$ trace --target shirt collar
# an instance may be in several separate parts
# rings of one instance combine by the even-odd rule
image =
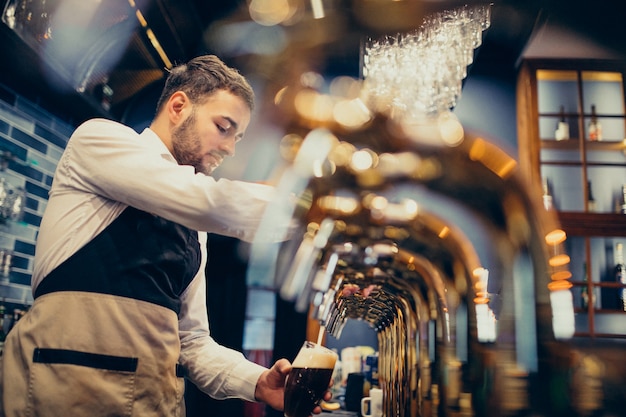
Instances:
[[[175,162],[173,155],[171,153],[160,138],[154,131],[149,128],[145,128],[140,135],[143,141],[144,139],[148,145],[159,151],[161,155]]]

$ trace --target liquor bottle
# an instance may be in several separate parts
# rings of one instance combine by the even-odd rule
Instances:
[[[564,140],[569,139],[569,126],[565,118],[564,106],[560,106],[560,117],[555,133],[555,139],[561,141],[559,140]]]
[[[6,310],[6,305],[2,303],[2,307],[4,307],[3,319],[2,332],[6,335],[8,334],[12,326],[12,317],[9,311]]]
[[[590,141],[602,141],[602,127],[597,118],[596,109],[595,105],[591,105],[591,118],[588,129],[588,136]]]
[[[583,264],[583,280],[584,284],[581,289],[581,307],[585,310],[589,309],[588,308],[589,302],[589,298],[587,282],[588,282],[587,273],[587,265],[585,261]]]
[[[589,303],[595,308],[595,301],[596,303],[595,292],[593,288],[590,297],[588,285],[587,264],[585,261],[583,264],[583,280],[584,284],[581,290],[581,305],[584,310],[588,310]]]
[[[621,195],[618,210],[618,212],[622,214],[626,214],[626,185],[625,183],[622,187]]]
[[[590,212],[596,212],[597,210],[597,204],[593,196],[592,190],[591,181],[587,181],[587,211]]]
[[[542,180],[542,186],[543,194],[542,196],[544,208],[549,211],[553,209],[553,198],[551,194],[550,186],[549,181],[547,177],[543,177]]]
[[[622,243],[617,243],[615,247],[615,264],[614,273],[615,279],[618,283],[626,285],[626,266],[624,263],[623,251],[623,247]],[[626,311],[626,288],[618,288],[619,300],[619,307]]]

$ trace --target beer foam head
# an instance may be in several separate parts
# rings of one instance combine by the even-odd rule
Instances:
[[[313,345],[310,347],[301,349],[293,362],[292,366],[295,368],[306,368],[329,369],[333,369],[335,365],[337,357],[336,353],[324,347],[317,345]]]

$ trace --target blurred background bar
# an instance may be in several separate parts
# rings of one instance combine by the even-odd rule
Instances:
[[[0,200],[3,210],[0,227],[0,291],[4,336],[32,302],[29,285],[37,231],[57,162],[73,129],[87,118],[104,117],[121,121],[140,131],[150,123],[167,70],[199,54],[213,53],[241,70],[255,88],[258,104],[245,140],[238,145],[237,154],[218,169],[214,176],[276,184],[279,192],[261,227],[271,229],[278,216],[288,216],[299,226],[295,237],[277,245],[248,244],[229,238],[210,236],[207,295],[212,333],[218,342],[243,351],[250,359],[267,366],[281,356],[293,359],[303,340],[321,340],[341,355],[335,371],[334,404],[325,411],[335,415],[359,415],[355,405],[374,385],[383,389],[384,416],[622,416],[626,394],[626,282],[623,249],[626,238],[626,107],[625,103],[626,45],[621,0],[603,2],[543,0],[448,1],[406,0],[3,0],[0,39],[4,58],[0,63]],[[187,416],[281,416],[259,404],[212,400],[187,384]],[[285,210],[294,197],[298,203],[294,211]]]

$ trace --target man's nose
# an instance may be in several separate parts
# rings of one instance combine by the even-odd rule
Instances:
[[[221,146],[221,150],[228,156],[234,156],[235,154],[236,141],[234,137],[224,141]]]

